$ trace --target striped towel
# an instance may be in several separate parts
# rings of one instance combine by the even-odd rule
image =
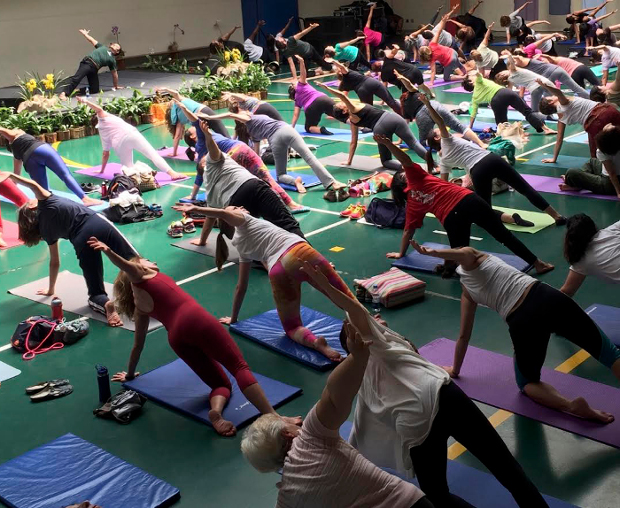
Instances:
[[[397,268],[393,267],[388,271],[378,275],[365,279],[357,279],[354,281],[358,299],[362,302],[372,302],[374,285],[376,285],[380,298],[381,303],[385,308],[394,307],[418,299],[423,298],[425,293],[426,283],[404,272]]]

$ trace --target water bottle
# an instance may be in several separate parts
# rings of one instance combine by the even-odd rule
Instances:
[[[63,317],[63,313],[62,302],[60,298],[56,297],[54,297],[51,302],[51,306],[52,318],[53,320],[62,321]]]
[[[374,284],[372,287],[371,296],[372,294],[372,306],[373,314],[379,314],[381,310],[379,288],[378,284]]]
[[[90,98],[90,91],[88,85],[85,90],[85,94],[87,98]]]
[[[97,364],[96,366],[97,376],[97,380],[99,392],[99,399],[102,404],[106,402],[111,396],[110,383],[108,370],[105,366]]]

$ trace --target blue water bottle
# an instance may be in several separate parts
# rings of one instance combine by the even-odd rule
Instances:
[[[110,383],[108,370],[105,366],[97,364],[96,366],[97,376],[97,380],[99,392],[99,399],[102,404],[108,401],[111,396]]]

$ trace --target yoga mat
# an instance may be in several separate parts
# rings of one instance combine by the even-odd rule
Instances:
[[[311,133],[306,131],[304,126],[298,124],[295,128],[299,134],[303,137],[325,139],[333,141],[342,141],[351,142],[351,133],[350,129],[346,129],[329,127],[328,130],[334,134],[332,135],[328,135]],[[373,132],[363,133],[360,130],[359,134],[359,138],[361,139],[373,136]]]
[[[3,362],[0,362],[0,382],[6,381],[19,375],[21,371]]]
[[[465,94],[472,94],[472,92],[466,90],[461,86],[457,86],[457,87],[446,89],[445,88],[444,92],[454,93]]]
[[[100,173],[101,164],[90,168],[77,170],[77,173],[94,178],[106,180],[112,180],[116,175],[121,174],[122,165],[118,163],[108,163],[104,172]],[[174,182],[180,182],[189,179],[189,175],[177,180],[172,180],[170,176],[166,173],[159,171],[155,174],[155,179],[161,187]]]
[[[194,203],[199,201],[206,202],[207,199],[206,192],[204,192],[196,195],[196,199],[192,200],[188,198],[181,198],[177,201],[180,203]]]
[[[211,390],[183,360],[179,359],[157,368],[139,376],[132,380],[123,384],[125,388],[135,390],[153,401],[180,412],[205,424],[212,425],[208,415],[210,409],[209,398]],[[248,401],[241,391],[235,379],[226,369],[225,371],[232,385],[231,396],[222,413],[223,418],[230,421],[237,427],[244,425],[249,423],[260,415],[260,411]],[[274,408],[279,407],[302,393],[302,389],[289,385],[259,374],[253,373],[256,379],[264,391],[267,398]]]
[[[509,491],[504,488],[495,477],[488,473],[466,465],[453,460],[447,460],[446,476],[450,492],[458,496],[478,508],[516,508],[517,505]],[[552,497],[542,494],[550,508],[576,508],[575,506]],[[352,428],[352,422],[347,421],[338,429],[343,440],[348,441]],[[406,478],[397,471],[384,467],[382,469],[387,472],[419,487],[419,483],[416,478]]]
[[[509,109],[507,113],[508,119],[510,121],[521,121],[525,123],[525,119],[522,114],[515,110]],[[482,108],[478,110],[477,117],[482,118],[490,118],[494,120],[495,116],[491,108]]]
[[[199,246],[191,244],[192,241],[199,238],[199,234],[194,237],[188,237],[178,242],[171,244],[178,248],[192,252],[195,252],[206,256],[215,258],[216,244],[218,233],[218,231],[212,231],[208,238],[205,246]],[[228,262],[239,263],[239,254],[236,248],[232,244],[232,243],[225,235],[224,238],[229,248],[229,255]]]
[[[323,84],[329,87],[339,87],[340,83],[340,82],[337,78],[336,80],[326,81],[328,82],[323,82]]]
[[[442,78],[438,76],[435,80],[433,85],[432,85],[428,82],[423,83],[428,87],[433,88],[450,84],[454,84],[459,83],[462,81],[460,80],[454,80],[446,81]]]
[[[286,336],[276,310],[271,310],[230,325],[230,330],[251,340],[310,367],[323,371],[333,368],[337,365],[319,352],[301,345]],[[301,305],[301,322],[317,336],[323,336],[329,345],[344,357],[346,353],[341,346],[339,336],[342,326],[342,320],[327,315]]]
[[[414,270],[433,273],[437,265],[443,264],[443,261],[439,258],[423,255],[414,250],[405,256],[393,262],[392,266],[407,270]],[[512,254],[505,254],[489,252],[487,253],[493,255],[503,260],[506,263],[521,271],[526,272],[533,268],[527,262]],[[451,248],[447,245],[431,242],[425,242],[422,246],[438,250],[448,249]]]
[[[535,212],[523,210],[508,208],[494,205],[493,208],[502,211],[511,215],[517,213],[524,219],[532,222],[536,225],[532,227],[525,227],[512,224],[503,224],[506,228],[512,231],[534,234],[546,228],[547,227],[555,224],[554,219],[545,213]]]
[[[17,224],[13,222],[3,219],[2,224],[3,224],[2,239],[8,244],[5,248],[0,246],[0,250],[5,250],[14,247],[19,246],[24,244],[18,237],[19,233],[19,229]]]
[[[82,200],[75,195],[75,194],[62,191],[50,190],[55,196],[62,197],[70,200],[74,202],[82,204]],[[23,193],[30,199],[36,198],[33,191],[26,187],[22,185],[18,184],[18,186]],[[88,207],[91,209],[98,212],[108,208],[110,203],[104,202],[102,204],[94,206]],[[3,196],[0,195],[0,200],[6,202],[13,203]]]
[[[340,163],[348,159],[348,154],[342,153],[337,154],[333,154],[327,157],[322,158],[319,160],[324,166],[331,165],[329,166],[343,167],[368,172],[385,171],[379,158],[362,155],[355,155],[353,159],[353,164],[349,166],[344,166]]]
[[[186,151],[188,147],[184,146],[179,146],[176,156],[172,156],[173,151],[173,147],[167,147],[157,150],[157,152],[161,157],[192,162],[187,156]]]
[[[505,41],[494,41],[496,42],[492,42],[488,45],[491,47],[494,46],[507,47],[516,46],[518,42],[514,41],[509,42]]]
[[[607,425],[581,419],[543,406],[538,404],[520,392],[515,382],[513,358],[474,347],[470,345],[458,379],[453,380],[471,399],[527,417],[554,427],[616,447],[620,447],[620,418]],[[563,395],[568,398],[584,397],[591,407],[612,413],[616,412],[620,402],[620,389],[568,374],[549,369],[543,368],[541,380],[552,385]],[[436,365],[453,365],[455,342],[444,338],[439,338],[420,349],[420,354]]]
[[[107,320],[105,316],[91,309],[88,304],[88,294],[86,284],[82,275],[75,274],[66,270],[59,273],[56,285],[56,294],[62,301],[64,311],[87,317],[107,324]],[[48,276],[15,288],[9,289],[7,293],[49,306],[52,300],[51,296],[36,295],[37,290],[48,287]],[[123,324],[122,328],[131,331],[135,331],[135,323],[127,317],[122,316]],[[152,331],[162,326],[162,324],[154,319],[150,319],[148,331]],[[105,290],[112,299],[113,289],[112,284],[105,282]],[[47,310],[48,314],[52,311]]]
[[[620,308],[599,304],[593,304],[585,310],[586,312],[603,332],[615,345],[620,346]]]
[[[553,155],[544,153],[537,152],[529,157],[527,161],[519,161],[524,165],[533,165],[545,167],[552,167],[565,169],[574,168],[580,168],[591,159],[588,157],[582,157],[562,155],[559,156],[557,162],[552,164],[548,163],[541,163],[542,159],[554,157]]]
[[[570,137],[565,139],[564,141],[568,143],[589,144],[589,138],[588,134],[584,132],[584,133],[580,134],[577,136]]]
[[[319,79],[326,77],[333,76],[337,73],[333,72],[329,72],[331,73],[328,73],[312,76],[307,77],[307,81],[309,81]],[[294,79],[292,76],[290,77],[278,79],[271,81],[274,83],[293,83],[293,81],[297,81],[297,78]]]
[[[497,125],[493,122],[487,122],[475,120],[473,125],[472,127],[472,131],[479,134],[484,132],[486,128],[487,129],[491,129],[494,131],[498,130],[497,129]]]
[[[526,174],[522,174],[523,177],[536,191],[571,196],[583,197],[607,200],[618,201],[617,197],[613,195],[605,195],[595,194],[589,191],[584,190],[580,191],[563,191],[559,189],[559,184],[564,182],[561,178],[547,176]]]
[[[292,171],[287,171],[288,175],[294,178],[301,177],[304,187],[310,188],[322,185],[319,179],[314,173],[307,174],[305,173],[300,173]],[[286,190],[297,192],[297,188],[293,185],[286,184],[278,182],[281,187]],[[278,181],[277,174],[275,170],[271,170],[270,173],[274,180]]]
[[[137,467],[130,464],[87,441],[69,433],[11,460],[0,466],[0,501],[13,508],[57,508],[67,506],[88,500],[94,505],[105,507],[157,508],[174,504],[180,497],[180,490]]]
[[[568,40],[560,41],[556,41],[555,44],[562,45],[574,45],[576,44],[576,40],[574,39],[566,39]],[[559,2],[563,0],[551,0],[550,3],[551,5],[551,2]],[[585,42],[579,43],[585,45]],[[568,12],[564,13],[567,14],[568,14]],[[554,14],[552,13],[550,12],[550,14]]]

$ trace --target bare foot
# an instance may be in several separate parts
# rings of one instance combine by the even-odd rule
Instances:
[[[335,181],[331,184],[331,188],[335,190],[337,190],[348,187],[347,186],[347,185],[341,182]]]
[[[3,239],[1,235],[0,238],[0,248],[4,248],[8,246],[8,245]]]
[[[546,135],[553,135],[557,134],[557,131],[551,129],[545,126],[543,126],[543,134]]]
[[[190,243],[197,246],[205,246],[206,244],[206,242],[203,243],[200,239],[192,239]]]
[[[288,417],[279,415],[282,420],[287,423],[299,426],[301,426],[303,421],[301,416],[293,417]]]
[[[303,208],[303,207],[304,206],[294,202],[291,202],[287,205],[290,210],[297,210]]]
[[[559,184],[559,189],[563,191],[578,191],[579,189],[572,187],[564,183],[560,183],[562,184]]]
[[[87,196],[84,196],[82,199],[83,204],[88,207],[102,204],[103,202],[100,200],[94,199]]]
[[[612,423],[615,419],[614,416],[606,412],[592,409],[583,397],[578,397],[572,401],[569,411],[570,413],[585,419],[597,421],[606,424]]]
[[[299,193],[302,194],[307,192],[302,182],[302,178],[301,177],[297,177],[295,180],[295,185]]]
[[[534,264],[534,266],[538,275],[542,275],[543,274],[551,271],[554,269],[554,265],[542,261],[538,259]]]
[[[169,174],[172,180],[177,180],[185,178],[185,175],[174,171]]]
[[[221,435],[226,437],[230,437],[235,436],[237,431],[235,427],[231,422],[224,419],[221,414],[217,411],[213,409],[209,411],[209,418],[212,425],[216,432]]]
[[[315,349],[322,354],[332,361],[337,362],[343,361],[341,355],[327,344],[326,340],[322,337],[317,337],[315,344]]]
[[[123,325],[123,322],[120,317],[116,310],[113,301],[109,301],[105,304],[106,318],[107,316],[108,325],[112,327],[119,327]]]

